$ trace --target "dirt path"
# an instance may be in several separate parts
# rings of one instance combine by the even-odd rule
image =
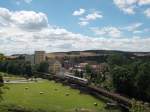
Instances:
[[[11,80],[4,80],[4,83],[8,84],[11,83],[30,83],[41,82],[43,81],[39,78],[35,79],[37,80],[27,79],[29,80],[25,79],[21,79]]]

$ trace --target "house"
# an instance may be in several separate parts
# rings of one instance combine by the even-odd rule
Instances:
[[[104,72],[108,70],[108,64],[104,63],[100,63],[102,64],[91,65],[92,68],[94,72],[99,73],[100,73]]]
[[[49,72],[55,74],[59,73],[61,71],[62,67],[62,65],[59,61],[55,60],[50,60],[48,61],[49,65]]]

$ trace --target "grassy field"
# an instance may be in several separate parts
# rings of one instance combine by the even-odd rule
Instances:
[[[103,102],[89,95],[84,94],[80,94],[80,91],[73,89],[72,89],[68,86],[63,86],[63,85],[59,83],[55,83],[54,81],[41,80],[40,82],[15,84],[5,84],[5,87],[7,87],[10,89],[5,89],[4,91],[3,98],[3,102],[2,100],[1,104],[11,104],[20,105],[28,108],[39,109],[39,108],[45,110],[49,112],[77,112],[74,110],[81,108],[84,110],[89,110],[84,112],[106,112],[105,108],[104,110],[105,105]],[[94,102],[98,104],[98,106],[94,106]],[[118,111],[114,111],[115,112],[120,112]],[[108,111],[108,112],[112,112],[112,111]]]

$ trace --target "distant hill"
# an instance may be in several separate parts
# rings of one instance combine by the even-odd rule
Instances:
[[[124,51],[110,50],[87,50],[83,51],[76,51],[62,52],[54,52],[45,54],[48,56],[46,57],[57,57],[55,56],[59,57],[63,57],[67,56],[72,57],[77,57],[82,56],[80,57],[95,56],[104,56],[111,55],[117,53],[126,55],[131,56],[140,56],[138,57],[148,56],[148,57],[150,56],[150,52],[134,52]],[[10,56],[16,56],[16,57],[28,55],[26,54],[14,54]]]
[[[117,53],[127,55],[133,56],[131,55],[136,56],[150,56],[150,52],[132,52],[124,51],[110,50],[86,50],[84,51],[75,51],[63,52],[59,52],[47,53],[47,55],[60,56],[97,56],[101,55],[99,56],[104,55],[111,55]]]

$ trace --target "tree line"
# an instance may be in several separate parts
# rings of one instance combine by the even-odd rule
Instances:
[[[16,75],[20,75],[25,77],[28,78],[33,76],[36,77],[40,77],[42,76],[38,76],[35,74],[33,73],[37,71],[38,72],[48,73],[49,71],[49,66],[48,62],[44,61],[46,62],[42,62],[39,64],[33,65],[32,66],[30,62],[23,60],[18,59],[16,60],[1,60],[0,63],[0,72],[4,72],[10,74]]]
[[[113,86],[118,93],[125,95],[131,98],[135,98],[141,100],[150,102],[150,67],[150,59],[149,61],[145,61],[141,59],[134,59],[128,58],[123,55],[119,54],[114,54],[116,55],[113,55],[108,58],[108,62],[110,66],[110,73],[112,77],[112,82]]]
[[[1,72],[5,72],[11,74],[17,75],[21,75],[29,77],[32,76],[32,68],[30,63],[28,62],[26,62],[22,60],[6,60],[4,61],[0,61],[0,70]]]

